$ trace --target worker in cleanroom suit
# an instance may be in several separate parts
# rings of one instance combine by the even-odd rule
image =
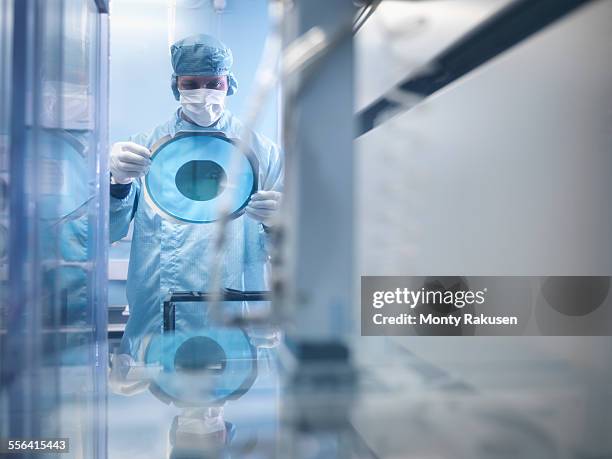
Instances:
[[[230,138],[239,138],[249,146],[259,162],[258,179],[259,191],[252,196],[244,214],[228,223],[222,264],[222,287],[242,290],[265,290],[268,253],[268,232],[276,220],[283,186],[283,156],[281,150],[267,138],[252,132],[245,136],[241,122],[225,108],[226,97],[237,92],[237,82],[231,70],[233,60],[231,50],[212,36],[200,34],[180,40],[171,47],[172,74],[171,85],[175,97],[181,105],[168,121],[156,127],[151,133],[137,135],[128,142],[119,142],[113,145],[110,155],[110,240],[114,242],[124,237],[132,220],[134,224],[126,291],[130,314],[118,355],[114,358],[111,381],[117,391],[126,393],[136,389],[122,379],[134,361],[142,361],[147,341],[152,334],[159,333],[162,321],[162,302],[168,291],[205,291],[210,287],[211,275],[207,261],[212,258],[215,224],[183,224],[171,222],[158,216],[144,199],[142,178],[148,171],[152,146],[163,137],[185,132],[202,132],[221,133]],[[193,323],[186,310],[184,318],[179,307],[177,313],[176,328]],[[254,337],[260,345],[275,344],[277,334]]]

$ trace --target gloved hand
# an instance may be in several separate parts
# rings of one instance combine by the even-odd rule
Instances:
[[[112,179],[114,183],[123,184],[131,183],[134,179],[142,176],[147,173],[151,163],[150,157],[152,153],[145,147],[132,142],[118,142],[113,145],[111,150],[109,168],[112,175]]]
[[[111,365],[109,377],[109,387],[112,392],[123,395],[133,395],[141,392],[147,389],[152,379],[161,371],[161,367],[147,366],[142,363],[137,363],[130,355],[114,353],[111,357]]]
[[[278,218],[278,214],[282,197],[282,193],[275,191],[259,191],[251,196],[251,198],[245,210],[245,213],[252,218],[268,227],[273,227]]]
[[[247,334],[249,337],[251,343],[254,347],[270,349],[278,346],[282,337],[281,331],[277,328],[272,326],[267,326],[260,325],[256,326],[251,326],[247,328]]]

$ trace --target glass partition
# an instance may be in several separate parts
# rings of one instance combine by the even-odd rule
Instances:
[[[106,20],[93,0],[54,0],[25,2],[1,0],[1,25],[2,121],[0,129],[2,195],[0,236],[8,242],[7,256],[2,258],[2,302],[0,306],[1,374],[0,417],[8,422],[0,422],[0,438],[69,438],[70,457],[105,457],[105,382],[107,367],[106,334],[106,288],[107,198],[105,97],[106,73],[105,44]]]

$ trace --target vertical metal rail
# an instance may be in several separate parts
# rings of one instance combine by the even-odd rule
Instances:
[[[328,46],[306,72],[297,72],[283,81],[284,144],[287,151],[285,187],[287,222],[284,235],[285,245],[287,303],[283,308],[290,315],[289,322],[295,324],[287,334],[296,338],[322,340],[348,336],[352,328],[353,290],[354,286],[353,237],[354,159],[352,145],[354,134],[353,97],[353,43],[350,26],[355,9],[351,1],[329,2],[322,0],[296,1],[287,27],[296,29],[286,31],[285,37],[289,42],[306,33],[324,37],[322,47]],[[284,63],[291,59],[286,50]]]
[[[98,46],[96,57],[97,93],[95,99],[97,104],[96,117],[97,145],[94,164],[96,176],[95,184],[98,200],[94,200],[97,209],[89,214],[98,217],[91,223],[95,233],[93,239],[96,245],[92,257],[97,262],[93,273],[96,277],[93,283],[94,291],[92,297],[94,301],[93,308],[95,353],[93,370],[96,418],[93,423],[94,431],[94,453],[96,459],[103,459],[107,457],[107,378],[108,356],[107,328],[108,316],[108,257],[109,235],[108,222],[109,200],[108,143],[109,121],[108,117],[109,85],[109,21],[108,10],[99,9],[97,24]]]
[[[285,22],[285,48],[282,70],[286,78],[283,82],[283,137],[286,154],[285,199],[286,222],[281,239],[283,243],[280,271],[284,278],[280,284],[282,298],[276,307],[286,324],[288,373],[282,413],[283,429],[280,457],[302,457],[303,442],[313,437],[321,439],[335,451],[329,457],[347,457],[351,454],[346,447],[347,420],[355,380],[348,341],[353,330],[354,292],[353,234],[354,160],[352,145],[354,135],[353,92],[353,51],[352,22],[356,10],[352,1],[296,0]]]
[[[11,125],[10,130],[9,168],[11,184],[9,199],[10,216],[8,248],[8,281],[9,291],[7,297],[8,308],[7,325],[13,326],[6,338],[7,346],[3,353],[4,371],[3,379],[9,386],[9,414],[11,421],[8,434],[16,438],[28,435],[26,414],[29,401],[23,397],[30,392],[22,389],[23,382],[17,381],[33,364],[33,353],[31,341],[23,339],[29,333],[24,323],[24,307],[27,301],[26,266],[26,258],[28,251],[27,237],[28,229],[24,224],[27,220],[26,215],[25,181],[26,119],[27,56],[28,38],[28,17],[31,12],[31,0],[15,0],[13,4],[12,75]]]
[[[50,309],[49,326],[54,331],[49,342],[43,344],[46,355],[52,354],[53,364],[59,366],[61,362],[61,355],[63,336],[58,332],[62,325],[62,306],[67,303],[68,292],[57,289],[58,276],[56,271],[53,275],[55,279],[45,279],[44,283],[53,282],[53,292],[44,292],[44,287],[42,293],[48,295],[49,299],[45,302],[45,308]],[[62,39],[66,25],[65,16],[66,0],[59,0],[57,5],[60,10],[59,15],[61,19],[59,23],[61,30],[56,43],[52,43],[51,46],[57,46],[59,54],[56,64],[59,70],[60,80],[64,80],[65,63],[64,48]],[[54,371],[51,375],[53,379],[53,385],[56,389],[53,394],[47,393],[47,397],[53,396],[52,406],[60,406],[61,400],[61,376],[60,371]],[[47,53],[49,45],[46,41],[50,39],[46,35],[46,27],[41,33],[41,38],[36,46],[41,50],[44,45]],[[63,100],[60,99],[56,112],[61,125],[63,121]],[[48,433],[58,437],[61,430],[61,420],[53,426],[53,430]],[[54,253],[60,253],[61,247],[58,235],[54,235]],[[47,0],[42,8],[46,9],[55,7],[55,3]],[[51,253],[43,253],[44,261],[51,257]],[[35,75],[43,75],[42,69],[39,68]],[[48,18],[48,9],[43,16]]]

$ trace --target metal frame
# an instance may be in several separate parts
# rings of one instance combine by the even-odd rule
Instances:
[[[270,301],[272,297],[272,291],[241,291],[227,288],[223,288],[220,295],[207,292],[196,292],[190,291],[169,293],[164,300],[163,305],[163,332],[175,331],[175,319],[176,303],[184,302],[243,301]]]
[[[267,291],[242,291],[224,288],[221,293],[220,301],[218,295],[207,292],[196,292],[190,291],[172,292],[168,293],[163,302],[163,325],[162,330],[164,335],[172,338],[175,330],[176,308],[176,303],[191,302],[234,301],[269,301],[271,298],[271,292]],[[258,372],[257,368],[257,351],[251,343],[250,348],[253,359],[253,370],[249,376],[234,392],[214,401],[214,404],[221,404],[228,400],[234,400],[239,398],[243,395],[251,388],[257,377]],[[184,402],[168,394],[153,381],[149,386],[150,391],[158,398],[167,404],[173,403],[177,406],[194,406],[193,402]],[[248,337],[248,335],[242,327],[235,327],[242,331]]]
[[[102,14],[108,14],[109,12],[109,0],[94,0],[96,5],[98,9],[98,12]]]
[[[26,164],[25,153],[28,149],[26,110],[28,102],[27,92],[40,82],[35,78],[40,74],[41,60],[38,55],[41,51],[44,8],[53,7],[43,0],[12,0],[13,11],[12,84],[10,146],[9,153],[11,190],[9,202],[11,222],[9,232],[8,255],[9,272],[8,277],[7,320],[14,328],[4,338],[7,346],[0,349],[2,365],[2,383],[7,385],[9,418],[8,431],[12,437],[36,436],[40,430],[41,418],[36,408],[42,406],[40,397],[50,398],[57,397],[53,385],[59,383],[58,375],[51,376],[51,381],[42,381],[35,370],[42,366],[42,354],[55,349],[44,349],[40,332],[41,314],[40,296],[48,293],[40,291],[39,256],[33,236],[37,234],[36,209],[31,206],[26,193],[30,184],[26,181],[27,169],[35,166]],[[97,241],[88,248],[99,266],[94,278],[89,278],[91,305],[95,318],[90,359],[95,398],[91,401],[95,411],[92,434],[94,457],[103,458],[107,456],[106,417],[106,388],[107,366],[106,325],[106,271],[108,243],[108,195],[107,150],[108,112],[106,104],[108,97],[108,15],[108,0],[81,0],[97,18],[97,30],[100,47],[92,50],[99,87],[95,89],[100,103],[96,129],[99,138],[89,166],[98,172],[95,188],[100,198],[99,202],[91,203],[95,214],[88,223],[92,231],[89,235]],[[39,111],[33,108],[33,135],[36,142],[38,126],[36,116]],[[26,282],[27,276],[34,277],[33,281]],[[64,329],[55,329],[55,333],[63,333]],[[14,383],[21,376],[25,380]],[[64,1],[59,6],[64,9]]]
[[[340,452],[341,445],[345,444],[349,413],[357,378],[351,356],[350,339],[355,328],[353,313],[355,304],[354,267],[354,162],[353,145],[354,131],[353,84],[354,78],[352,25],[356,9],[352,1],[300,0],[293,3],[285,22],[285,52],[296,50],[296,43],[309,43],[309,37],[324,36],[316,60],[307,58],[313,53],[306,53],[306,64],[287,72],[283,84],[283,137],[286,154],[286,166],[284,202],[285,224],[280,230],[281,252],[275,273],[280,279],[274,284],[278,294],[274,306],[277,317],[285,323],[285,345],[281,350],[281,362],[287,383],[282,405],[283,432],[280,436],[280,457],[304,457],[300,447],[301,434],[312,435],[312,430],[325,429],[328,437],[338,449],[336,457],[348,457],[348,451]]]
[[[425,98],[514,46],[577,8],[595,0],[516,0],[473,29],[429,62],[423,66],[421,70],[409,76],[367,107],[357,114],[357,137],[366,133],[391,116],[410,109]],[[413,105],[398,102],[392,94],[409,93],[417,96]]]

